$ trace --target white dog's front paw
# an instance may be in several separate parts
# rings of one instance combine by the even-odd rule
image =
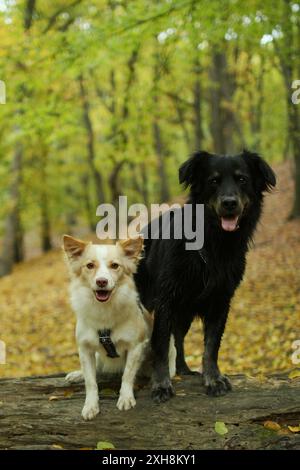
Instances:
[[[99,403],[98,401],[94,403],[86,403],[83,408],[82,411],[82,415],[83,419],[88,420],[90,420],[94,418],[99,412]]]
[[[136,401],[133,395],[120,395],[119,400],[118,398],[117,406],[119,410],[128,410],[136,406]]]
[[[65,377],[65,381],[72,384],[73,383],[79,383],[85,380],[84,379],[84,378],[81,370],[77,370],[72,372],[71,372]]]

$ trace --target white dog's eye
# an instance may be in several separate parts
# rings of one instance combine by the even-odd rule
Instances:
[[[85,266],[89,269],[93,269],[94,267],[94,263],[91,262],[89,263]]]
[[[111,263],[110,267],[112,267],[110,268],[115,270],[119,268],[119,264],[117,263]]]

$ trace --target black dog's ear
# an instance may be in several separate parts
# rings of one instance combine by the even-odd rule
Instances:
[[[180,184],[184,184],[185,188],[192,185],[195,179],[198,175],[200,169],[206,162],[207,158],[211,156],[208,152],[204,151],[198,151],[193,154],[189,159],[180,166],[179,171],[179,180]]]
[[[257,184],[259,189],[261,192],[265,191],[270,192],[276,185],[276,177],[274,172],[270,166],[266,163],[264,159],[257,154],[258,153],[251,152],[245,149],[242,154],[242,157],[245,159],[253,174],[255,179],[255,183]]]

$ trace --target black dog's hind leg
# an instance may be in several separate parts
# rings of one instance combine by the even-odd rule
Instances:
[[[174,331],[176,351],[176,373],[179,375],[197,375],[200,373],[195,371],[190,370],[190,369],[186,363],[185,359],[184,348],[184,339],[186,335],[190,328],[193,319],[189,317],[185,318],[180,317],[176,321],[174,327]]]
[[[171,331],[171,311],[169,307],[163,306],[159,306],[155,311],[154,320],[154,324],[152,338],[153,364],[152,389],[151,395],[154,402],[157,403],[164,402],[170,399],[174,394],[174,392],[170,378],[169,367],[169,361],[168,357],[169,353],[169,347]]]
[[[232,389],[229,379],[220,373],[218,365],[218,354],[222,337],[225,327],[229,309],[229,303],[219,302],[203,317],[204,329],[204,345],[203,368],[203,372],[204,382],[208,395],[220,396],[225,394]]]

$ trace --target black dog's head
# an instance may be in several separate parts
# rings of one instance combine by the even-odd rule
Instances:
[[[271,190],[276,184],[275,174],[268,164],[257,154],[244,150],[241,154],[234,156],[219,156],[200,151],[196,153],[180,167],[179,174],[179,181],[187,187],[191,187],[191,193],[192,199],[196,202],[205,204],[218,219],[220,227],[225,231],[230,232],[237,230],[240,222],[254,203],[262,200],[263,192]]]

